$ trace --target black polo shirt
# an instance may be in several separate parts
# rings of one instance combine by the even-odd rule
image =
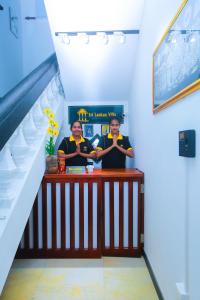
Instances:
[[[126,155],[124,154],[115,147],[113,149],[103,156],[102,157],[102,169],[113,168],[125,168],[126,160]],[[97,149],[102,150],[104,150],[110,147],[113,143],[113,138],[110,132],[108,135],[102,136],[97,147]],[[123,135],[119,134],[117,141],[117,144],[121,147],[122,147],[126,150],[131,150],[132,148],[128,137]]]
[[[70,154],[76,152],[76,150],[77,146],[73,136],[69,136],[71,137],[65,137],[62,141],[58,149],[58,151],[62,151],[66,154]],[[76,156],[65,160],[66,166],[86,166],[87,164],[87,158],[83,157],[79,155],[76,155]],[[80,144],[80,151],[83,153],[88,154],[94,151],[94,149],[92,145],[88,139],[81,137]]]

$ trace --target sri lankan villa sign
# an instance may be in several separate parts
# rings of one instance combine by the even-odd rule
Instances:
[[[104,124],[109,123],[109,119],[112,117],[118,117],[121,121],[123,123],[124,106],[122,105],[100,105],[96,106],[69,106],[68,109],[68,119],[70,124],[74,121],[78,120],[83,123],[98,124]]]

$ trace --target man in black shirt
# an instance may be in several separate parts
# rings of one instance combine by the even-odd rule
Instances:
[[[104,136],[102,136],[97,147],[97,156],[98,158],[102,157],[102,169],[115,168],[125,168],[126,158],[126,156],[133,157],[133,149],[129,141],[129,138],[119,133],[120,123],[119,119],[114,117],[110,121],[109,126],[110,124],[110,133]]]

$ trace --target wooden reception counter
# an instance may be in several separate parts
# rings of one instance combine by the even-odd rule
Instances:
[[[75,174],[46,174],[44,177],[22,239],[18,252],[17,257],[57,258],[78,257],[100,257],[104,255],[127,256],[140,256],[142,249],[143,225],[143,210],[144,206],[143,191],[143,186],[144,174],[140,171],[136,169],[118,169],[106,170],[96,169],[93,173]]]

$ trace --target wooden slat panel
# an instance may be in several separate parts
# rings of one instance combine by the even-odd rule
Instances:
[[[110,198],[109,196],[110,204],[110,247],[113,248],[114,248],[114,182],[110,182],[110,194],[109,192]]]
[[[34,249],[38,249],[39,244],[38,237],[38,196],[36,196],[36,197],[33,208],[33,235]]]
[[[81,182],[79,185],[79,246],[80,250],[83,250],[84,248],[84,191],[83,184],[85,183]]]
[[[102,192],[102,212],[101,217],[102,215],[101,219],[102,225],[101,224],[102,238],[102,242],[101,240],[102,245],[102,249],[106,248],[105,247],[105,182],[103,182],[102,184],[101,182]]]
[[[128,244],[129,248],[132,248],[133,246],[133,183],[134,182],[130,181],[128,183],[128,236],[129,236],[128,240]]]
[[[28,220],[25,228],[24,235],[24,247],[25,249],[29,249],[29,230],[30,222],[28,218]]]
[[[102,252],[101,246],[103,242],[102,240],[103,236],[103,231],[102,220],[104,219],[103,215],[102,206],[102,190],[103,184],[100,182],[98,182],[97,189],[97,221],[97,248]]]
[[[91,249],[93,248],[93,183],[90,181],[88,184],[88,248]]]
[[[47,184],[48,183],[44,182],[42,184],[42,238],[43,244],[42,244],[43,249],[47,249]]]
[[[75,247],[75,207],[74,190],[74,184],[72,181],[70,184],[70,248],[73,250]]]
[[[52,204],[51,202],[52,206],[51,204],[52,212],[51,212],[52,214],[52,249],[56,249],[57,247],[57,235],[56,228],[57,224],[56,209],[56,183],[51,183],[51,198]]]
[[[141,193],[141,233],[144,233],[144,193],[145,192]],[[142,179],[141,184],[144,184],[144,182]]]
[[[60,193],[61,191],[61,198],[60,196],[61,202],[60,208],[61,210],[60,212],[61,216],[61,249],[65,249],[66,247],[66,215],[65,211],[66,213],[65,196],[65,183],[62,182],[61,184],[61,188]]]
[[[46,250],[40,249],[37,250],[39,251],[32,250],[34,249],[26,250],[28,249],[24,249],[22,250],[18,250],[17,254],[17,258],[23,258],[21,259],[30,258],[45,258],[43,259],[52,258],[67,258],[65,259],[74,258],[100,258],[101,256],[99,249],[97,250],[91,250],[85,249],[82,251],[78,251],[77,249],[72,251],[71,249],[64,249],[66,250],[59,249],[55,250],[51,249]]]
[[[125,182],[121,181],[119,183],[119,248],[121,249],[123,248],[124,240],[124,183]]]
[[[38,249],[39,243],[39,226],[40,206],[37,198],[33,207],[33,235],[34,249],[29,249],[29,224],[27,224],[25,232],[25,249],[18,249],[17,257],[52,258],[88,257],[90,258],[101,257],[101,255],[128,256],[140,256],[142,248],[140,241],[140,235],[143,230],[143,219],[144,199],[140,192],[141,183],[143,182],[143,174],[139,174],[139,172],[135,175],[125,171],[125,175],[121,177],[121,172],[119,176],[113,173],[111,177],[105,176],[104,170],[102,178],[100,175],[101,171],[98,171],[94,176],[84,175],[85,174],[65,176],[60,175],[56,177],[45,176],[42,185],[42,249]],[[109,191],[110,219],[110,246],[105,248],[105,201],[104,197],[105,183],[107,181],[110,187]],[[52,206],[52,223],[50,227],[52,228],[52,249],[47,249],[47,194],[47,183],[52,184],[51,192]],[[119,248],[114,247],[115,222],[114,197],[114,183],[119,181]],[[57,249],[56,226],[56,217],[59,217],[56,213],[56,183],[60,183],[60,193],[59,197],[60,201],[61,226],[61,249]],[[88,183],[88,249],[84,249],[84,183]],[[93,249],[93,235],[96,235],[93,226],[93,186],[94,182],[98,184],[97,191],[97,249]],[[79,223],[79,249],[75,249],[75,196],[80,197],[76,201],[79,201],[79,219],[77,223]],[[135,213],[137,214],[138,222],[138,246],[133,248],[133,226]],[[128,215],[124,216],[124,182],[128,182]],[[65,185],[69,183],[70,201],[70,216],[66,215],[66,196]],[[124,217],[128,218],[128,247],[124,247]],[[66,249],[66,224],[70,225],[70,249]],[[134,198],[133,181],[138,183],[138,197]],[[138,201],[138,211],[133,213],[134,205],[134,201]],[[79,183],[79,193],[75,193],[75,183]],[[66,218],[70,217],[69,224]]]
[[[141,182],[138,182],[138,200],[137,198],[138,202],[138,245],[137,243],[138,247],[139,248],[141,249],[141,244],[140,240],[141,236],[140,237],[141,233]]]

